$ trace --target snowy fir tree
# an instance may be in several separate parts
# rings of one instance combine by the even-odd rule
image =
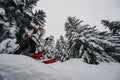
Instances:
[[[55,54],[58,59],[63,62],[64,60],[63,53],[65,53],[65,46],[66,42],[63,36],[61,34],[60,37],[56,42],[55,48],[57,52],[56,54]],[[65,57],[65,54],[64,55]]]
[[[119,34],[120,28],[120,21],[112,21],[106,20],[102,20],[101,22],[104,26],[110,30],[110,32],[114,34],[115,36],[115,34]]]
[[[38,28],[39,27],[44,27],[45,19],[46,15],[44,14],[46,13],[41,10],[39,10],[34,13],[33,12],[32,10],[36,4],[38,0],[0,0],[0,28],[1,26],[0,31],[0,53],[8,53],[14,49],[17,45],[17,44],[21,46],[22,45],[24,44],[24,37],[23,37],[27,31],[31,30],[34,27]]]
[[[106,20],[102,20],[101,23],[107,28],[108,28],[110,32],[108,33],[104,33],[105,39],[106,39],[112,43],[112,45],[106,45],[107,47],[104,46],[105,51],[115,59],[120,62],[120,45],[119,47],[120,41],[120,21],[112,21]]]
[[[67,41],[60,47],[64,47],[62,49],[63,52],[61,54],[62,56],[60,60],[64,61],[68,59],[75,58],[79,58],[83,60],[83,61],[88,63],[91,64],[98,64],[100,62],[116,62],[120,60],[120,57],[115,57],[119,55],[119,45],[120,47],[118,36],[112,36],[108,34],[110,33],[106,32],[99,32],[99,31],[95,29],[95,25],[94,27],[90,27],[89,25],[84,25],[80,24],[84,21],[81,21],[75,17],[68,17],[68,19],[66,23],[65,24],[65,28]],[[119,42],[116,42],[117,41]]]
[[[65,40],[63,36],[61,35],[60,34],[60,39],[57,40],[55,48],[56,48],[58,52],[61,52],[62,48],[61,50],[61,45],[62,47],[65,43]]]

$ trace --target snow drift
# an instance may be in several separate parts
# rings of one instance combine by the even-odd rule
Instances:
[[[53,68],[49,66],[44,64],[41,62],[35,60],[26,56],[18,55],[14,55],[0,54],[0,80],[71,80],[67,78],[59,72],[57,71]]]
[[[71,59],[62,63],[58,62],[54,63],[56,64],[51,64],[49,65],[67,76],[69,76],[70,79],[75,80],[120,80],[120,64],[118,63],[110,62],[112,63],[107,63],[103,62],[97,65],[93,65],[82,62],[82,60],[78,59]]]

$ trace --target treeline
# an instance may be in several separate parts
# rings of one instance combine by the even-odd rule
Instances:
[[[116,21],[102,20],[101,22],[103,25],[104,26],[110,30],[108,31],[98,31],[96,28],[96,26],[92,27],[91,27],[88,25],[83,25],[80,23],[84,22],[80,20],[75,17],[68,17],[67,21],[65,23],[65,29],[66,33],[65,34],[65,38],[68,40],[65,40],[63,36],[60,36],[60,39],[58,39],[56,44],[56,48],[58,52],[59,59],[62,61],[64,61],[68,60],[72,58],[78,58],[87,63],[92,64],[98,64],[100,62],[120,62],[120,21]]]
[[[65,37],[61,35],[59,39],[57,41],[55,45],[53,37],[50,39],[49,40],[45,46],[45,54],[41,59],[50,58],[48,59],[56,58],[62,62],[73,58],[78,58],[83,61],[90,64],[97,64],[100,62],[120,62],[120,21],[115,21],[103,20],[102,19],[101,24],[110,30],[108,31],[98,31],[95,26],[92,27],[88,25],[83,25],[81,20],[76,18],[77,17],[68,17],[67,21],[65,23],[65,28],[66,34],[65,32]],[[14,50],[18,45],[21,46],[24,44],[24,37],[23,37],[25,34],[26,33],[35,27],[37,28],[46,26],[45,25],[46,20],[45,22],[46,15],[44,11],[42,10],[38,10],[34,12],[32,11],[34,7],[39,0],[0,0],[0,53],[9,53],[9,52]],[[45,39],[42,38],[44,37],[41,37],[39,41],[40,41],[41,44],[38,46],[39,50],[39,52],[43,48],[45,43]],[[43,36],[45,34],[41,35]]]

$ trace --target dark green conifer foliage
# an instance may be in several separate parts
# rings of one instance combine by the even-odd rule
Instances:
[[[12,47],[12,45],[10,43],[17,45],[15,43],[17,40],[17,44],[21,45],[20,46],[24,44],[24,36],[26,32],[27,31],[31,30],[34,27],[44,27],[45,23],[45,16],[46,18],[45,12],[44,12],[41,10],[39,10],[34,13],[33,12],[32,10],[36,4],[38,0],[0,0],[0,8],[3,10],[4,14],[3,16],[1,12],[0,15],[0,19],[1,21],[0,26],[1,24],[0,33],[0,43],[1,43],[0,45],[3,45],[4,47],[4,49],[1,49],[1,52],[7,53],[11,50],[5,51],[5,49],[8,49],[4,46],[7,44],[10,46],[8,47]],[[12,50],[14,48],[10,49]],[[6,43],[5,41],[6,39]]]

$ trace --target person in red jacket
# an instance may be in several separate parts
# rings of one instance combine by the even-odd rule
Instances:
[[[34,28],[33,29],[30,35],[26,35],[24,41],[24,45],[20,46],[19,49],[18,49],[12,54],[22,54],[30,56],[34,53],[35,53],[36,49],[36,46],[40,44],[39,40],[38,40],[41,36],[44,30],[43,28],[37,28],[39,29]]]

